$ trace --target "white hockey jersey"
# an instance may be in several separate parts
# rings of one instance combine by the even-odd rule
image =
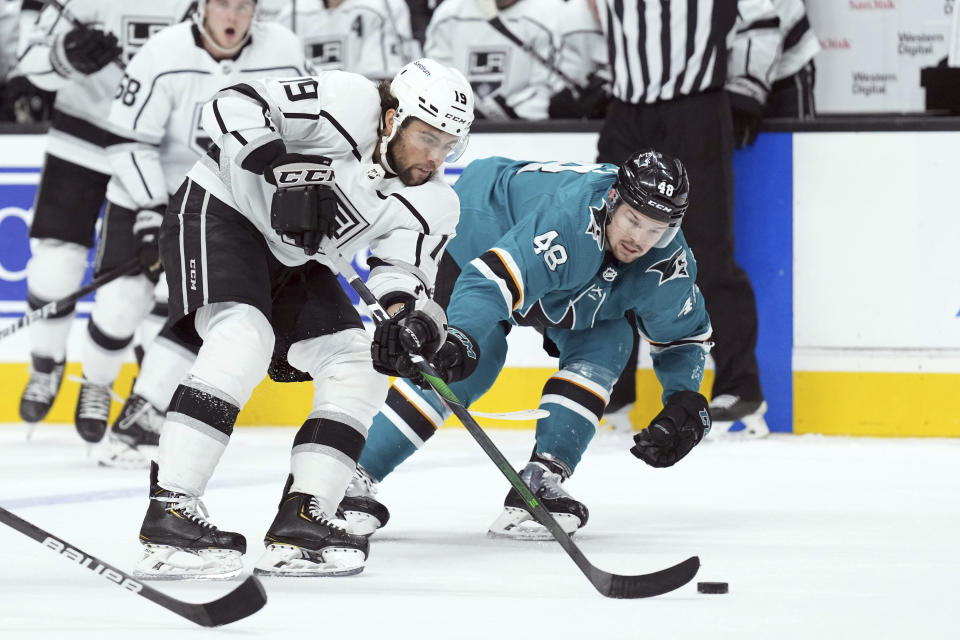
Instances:
[[[302,249],[283,242],[270,225],[270,208],[274,189],[261,175],[265,165],[281,151],[324,155],[332,159],[339,210],[335,245],[347,257],[369,247],[371,272],[367,284],[378,298],[394,292],[416,297],[433,290],[438,261],[459,220],[459,199],[439,171],[423,185],[408,187],[397,178],[384,177],[383,168],[372,162],[381,110],[376,85],[361,76],[342,71],[325,71],[311,77],[255,81],[221,91],[202,111],[203,128],[217,146],[191,169],[187,176],[211,194],[244,214],[264,236],[273,255],[283,264],[292,266],[315,260],[332,267],[323,252],[307,257]]]
[[[776,81],[793,75],[810,62],[821,49],[818,39],[810,26],[803,0],[773,0],[773,4],[780,19],[780,31],[782,38],[780,51],[773,73],[772,80]]]
[[[16,64],[16,50],[19,30],[20,0],[0,0],[0,87]]]
[[[295,28],[305,47],[307,57],[318,70],[344,70],[360,74],[374,80],[393,77],[404,64],[419,57],[419,45],[412,36],[409,8],[404,0],[344,0],[338,4],[321,0],[298,0],[280,12],[276,20],[291,29]]]
[[[780,50],[780,20],[770,0],[738,0],[736,25],[728,37],[729,56],[728,61],[726,89],[752,98],[762,105],[766,100],[772,83],[776,60]]]
[[[557,46],[556,61],[559,68],[565,75],[582,86],[586,86],[590,75],[596,75],[606,80],[608,85],[610,80],[609,59],[606,42],[599,19],[591,8],[587,0],[566,0],[561,3],[558,15],[556,34]],[[554,93],[567,87],[567,83],[558,75],[554,75]]]
[[[220,89],[247,80],[269,76],[286,77],[303,76],[307,71],[300,42],[292,32],[278,24],[254,22],[250,26],[250,38],[238,54],[231,59],[217,61],[205,50],[199,29],[191,21],[176,25],[154,36],[130,62],[110,111],[110,122],[116,135],[108,151],[113,176],[107,190],[107,199],[119,205],[132,209],[152,208],[164,204],[181,183],[185,174],[206,150],[211,141],[200,125],[201,109]]]
[[[108,174],[109,166],[103,149],[110,129],[107,119],[113,97],[123,75],[121,64],[128,63],[150,37],[162,29],[185,19],[192,6],[192,0],[151,0],[147,2],[132,2],[128,0],[62,0],[63,11],[50,4],[40,14],[29,32],[21,34],[19,69],[34,84],[44,90],[57,91],[48,143],[48,152],[71,162]],[[63,77],[56,72],[50,62],[50,49],[55,36],[73,30],[75,20],[114,33],[123,49],[122,61],[113,62],[89,76]]]
[[[551,71],[493,27],[482,17],[475,0],[444,0],[435,11],[426,31],[425,56],[461,70],[470,82],[476,95],[475,113],[489,119],[520,119],[537,120],[547,118],[551,85]],[[554,57],[553,33],[560,0],[521,0],[499,12],[499,18],[519,39],[548,61]]]

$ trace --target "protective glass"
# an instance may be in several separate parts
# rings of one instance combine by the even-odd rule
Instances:
[[[408,129],[403,132],[407,145],[427,152],[431,155],[439,155],[443,157],[445,162],[452,162],[456,160],[463,154],[469,139],[469,134],[457,137],[431,127],[427,130],[414,132]]]
[[[673,240],[680,226],[671,226],[655,220],[636,211],[628,205],[624,204],[617,208],[612,220],[619,230],[645,245],[657,248],[664,248]]]

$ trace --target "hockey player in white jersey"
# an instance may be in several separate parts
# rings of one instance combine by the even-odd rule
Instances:
[[[611,78],[606,39],[602,31],[594,0],[565,0],[561,5],[555,34],[557,50],[556,63],[560,71],[576,84],[573,85],[558,74],[553,75],[553,94],[550,99],[549,118],[601,118],[605,115],[606,105],[609,101]]]
[[[27,266],[28,304],[32,310],[73,293],[80,285],[87,266],[87,251],[93,246],[95,225],[103,202],[110,171],[105,149],[111,134],[107,118],[112,98],[123,75],[122,68],[153,33],[186,17],[191,0],[154,0],[148,3],[134,3],[123,0],[70,0],[45,6],[31,32],[21,34],[21,51],[18,68],[38,88],[57,92],[47,144],[47,150],[30,231],[32,256]],[[47,414],[59,390],[64,370],[67,338],[75,311],[72,305],[43,320],[32,323],[29,328],[31,359],[30,377],[21,398],[20,415],[25,422],[40,422]]]
[[[305,45],[306,55],[318,70],[345,70],[376,80],[393,77],[404,64],[419,57],[419,43],[412,37],[409,8],[404,0],[299,0],[290,4],[278,14],[277,21],[295,30]]]
[[[246,541],[242,534],[219,530],[207,520],[200,499],[233,430],[235,417],[265,374],[278,381],[314,380],[313,406],[293,441],[289,478],[255,572],[276,575],[346,575],[362,572],[368,551],[367,539],[347,533],[335,512],[356,465],[370,423],[386,397],[388,378],[373,369],[370,338],[330,266],[328,250],[349,256],[370,247],[368,286],[392,315],[388,325],[409,327],[423,337],[421,352],[432,354],[446,338],[445,316],[430,298],[440,257],[459,220],[459,201],[441,174],[442,163],[462,151],[473,116],[473,96],[463,75],[428,58],[405,65],[393,80],[376,85],[356,74],[331,70],[312,77],[247,82],[223,90],[203,109],[202,122],[214,145],[192,169],[171,201],[162,225],[160,247],[170,291],[170,324],[184,339],[201,345],[196,362],[175,392],[162,429],[157,463],[151,467],[150,502],[139,535],[146,552],[135,574],[140,577],[230,577],[239,574]]]
[[[153,307],[154,283],[160,275],[158,246],[159,226],[170,195],[176,191],[184,175],[205,152],[210,139],[200,126],[200,109],[218,90],[244,80],[270,75],[280,77],[303,76],[307,69],[299,39],[289,30],[275,23],[261,24],[255,20],[256,0],[211,0],[199,4],[194,20],[175,25],[152,37],[128,64],[109,114],[114,133],[108,152],[113,175],[107,189],[107,200],[97,253],[96,272],[107,272],[138,255],[146,271],[116,280],[99,289],[88,327],[82,358],[84,380],[78,404],[76,427],[87,441],[100,441],[106,429],[112,387],[137,328]],[[157,414],[162,413],[191,360],[180,356],[185,347],[167,344],[163,335],[143,367],[143,375],[112,430],[102,461],[108,463],[143,460],[133,449],[141,445],[157,445]]]
[[[496,120],[518,119],[535,120],[547,119],[551,91],[550,70],[488,23],[478,4],[494,0],[444,0],[435,11],[427,28],[424,50],[427,56],[459,69],[467,76],[476,95],[478,117]],[[496,0],[500,21],[531,49],[547,60],[554,57],[553,23],[560,8],[560,0]]]

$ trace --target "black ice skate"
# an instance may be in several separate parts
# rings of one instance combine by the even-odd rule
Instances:
[[[163,489],[157,484],[158,467],[154,462],[151,466],[150,502],[140,532],[140,541],[144,548],[144,555],[132,574],[139,579],[228,579],[238,576],[242,569],[242,556],[246,550],[246,540],[242,534],[220,530],[207,520],[207,512],[199,498]]]
[[[27,384],[22,394],[19,409],[21,419],[28,423],[36,423],[42,421],[48,413],[56,397],[61,385],[65,368],[65,361],[56,362],[51,358],[31,354],[31,365]]]
[[[149,401],[137,394],[131,393],[124,405],[118,418],[113,424],[107,434],[107,445],[101,453],[100,465],[122,468],[146,468],[156,457],[160,433],[164,420],[164,415],[155,408]]]
[[[537,455],[520,473],[521,478],[531,489],[534,494],[547,509],[566,533],[572,535],[586,524],[589,516],[586,506],[573,498],[561,487],[561,483],[570,475],[569,470],[558,461]],[[553,538],[549,531],[536,521],[526,503],[516,490],[511,488],[504,501],[504,510],[489,528],[489,535],[524,540],[549,540]]]
[[[112,399],[112,385],[106,385],[90,382],[84,378],[80,380],[81,386],[75,411],[75,426],[82,439],[91,443],[97,443],[102,440],[106,431]]]
[[[386,525],[390,517],[388,508],[374,498],[377,492],[379,482],[372,477],[360,466],[358,465],[337,511],[337,517],[346,519],[348,532],[357,535],[370,536],[378,529]]]
[[[770,433],[764,417],[767,407],[766,401],[760,400],[744,400],[740,396],[728,394],[721,394],[712,399],[709,406],[712,420],[712,426],[706,437],[716,439],[726,435],[745,438],[761,438],[766,436]],[[730,433],[731,426],[740,421],[745,426],[742,431]]]
[[[345,522],[334,520],[324,513],[315,497],[304,493],[295,492],[284,494],[278,513],[264,539],[266,550],[255,566],[254,573],[261,575],[284,576],[343,576],[357,574],[363,570],[369,547],[367,537],[351,534],[344,528]]]

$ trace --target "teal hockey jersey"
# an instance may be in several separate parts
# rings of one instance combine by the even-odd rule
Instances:
[[[699,390],[711,329],[703,299],[696,285],[696,262],[681,233],[665,248],[652,250],[629,264],[619,263],[605,248],[605,228],[609,207],[609,193],[617,178],[617,166],[609,164],[539,163],[495,157],[471,162],[455,185],[462,207],[456,235],[446,250],[461,269],[447,313],[450,323],[479,338],[503,322],[536,327],[548,336],[559,330],[593,330],[597,341],[604,340],[605,321],[616,320],[632,310],[640,334],[651,343],[651,354],[666,397],[679,390]]]

